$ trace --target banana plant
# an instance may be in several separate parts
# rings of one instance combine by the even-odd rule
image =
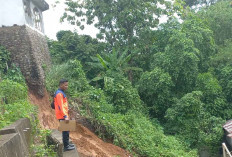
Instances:
[[[129,70],[143,70],[140,68],[135,67],[131,67],[130,68],[129,63],[132,58],[133,53],[128,54],[128,49],[124,50],[121,54],[121,51],[117,51],[114,47],[112,50],[112,52],[108,53],[103,53],[102,55],[98,54],[97,53],[95,60],[94,58],[92,59],[96,61],[96,57],[98,59],[98,63],[94,63],[96,64],[94,65],[102,68],[102,71],[98,74],[99,75],[90,81],[98,81],[104,79],[104,83],[105,81],[106,80],[112,80],[108,78],[110,77],[111,78],[113,77],[109,74],[112,74],[112,72],[122,75],[126,75]]]

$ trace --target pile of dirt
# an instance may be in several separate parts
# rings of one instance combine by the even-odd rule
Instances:
[[[76,144],[80,157],[118,157],[116,156],[125,157],[133,157],[128,152],[121,148],[110,143],[107,143],[103,141],[87,128],[82,125],[82,124],[78,123],[77,125],[77,129],[75,132],[71,132],[70,135],[72,141]],[[29,98],[32,104],[36,105],[38,108],[38,112],[39,110],[38,116],[40,123],[41,127],[45,129],[57,129],[58,127],[58,121],[56,120],[54,110],[51,109],[50,105],[51,101],[49,100],[50,96],[46,91],[44,97],[39,97],[32,93],[34,92],[29,92]]]

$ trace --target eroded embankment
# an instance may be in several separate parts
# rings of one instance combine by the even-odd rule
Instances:
[[[109,143],[104,142],[88,129],[81,124],[77,124],[77,129],[75,132],[71,132],[70,135],[72,140],[76,145],[80,156],[83,157],[117,157],[115,156],[126,157],[131,156],[128,152],[119,147]],[[58,121],[56,120],[54,110],[53,111],[50,107],[49,93],[45,92],[45,96],[41,98],[33,94],[33,92],[29,92],[29,98],[32,104],[34,104],[39,107],[38,108],[39,113],[38,114],[39,121],[42,128],[47,129],[57,129],[58,127]]]

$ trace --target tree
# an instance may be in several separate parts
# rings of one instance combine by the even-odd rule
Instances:
[[[66,1],[67,8],[62,19],[67,19],[71,24],[75,24],[81,28],[85,28],[84,27],[83,23],[91,24],[95,23],[94,26],[100,30],[98,37],[101,39],[105,38],[105,40],[109,42],[112,47],[123,46],[128,46],[129,48],[133,48],[136,41],[142,34],[156,27],[159,23],[158,19],[162,12],[161,8],[157,7],[158,3],[163,4],[170,4],[170,2],[166,2],[163,0],[145,0],[147,1],[139,0],[86,0],[84,1]]]
[[[198,64],[199,60],[197,56],[199,52],[194,46],[194,44],[192,40],[187,38],[185,33],[180,32],[182,31],[175,30],[173,34],[170,38],[167,43],[167,45],[165,48],[165,52],[160,52],[155,54],[153,63],[151,63],[151,67],[159,67],[169,74],[171,77],[174,84],[173,91],[177,96],[182,96],[184,93],[192,91],[193,87],[194,87],[198,72]]]
[[[210,58],[214,55],[215,55],[217,51],[215,42],[213,37],[213,33],[210,29],[205,20],[203,20],[199,17],[194,14],[193,12],[189,12],[186,16],[184,21],[181,26],[181,31],[185,33],[187,38],[192,40],[194,43],[194,47],[198,49],[200,51],[196,54],[199,59],[198,67],[200,72],[207,72],[210,65]]]
[[[171,78],[168,73],[165,73],[162,69],[158,68],[154,68],[151,72],[147,72],[143,73],[138,83],[137,84],[138,91],[141,98],[145,103],[147,105],[150,112],[151,117],[154,117],[159,119],[160,120],[164,120],[164,115],[166,111],[170,106],[171,102],[171,89],[173,85]]]
[[[115,109],[116,112],[119,113],[125,114],[126,113],[130,110],[138,111],[144,114],[145,112],[146,114],[147,110],[140,98],[140,97],[136,88],[133,88],[130,81],[125,78],[119,74],[118,75],[114,73],[111,73],[107,75],[109,76],[110,74],[113,76],[107,77],[106,76],[106,80],[104,82],[104,89],[105,93],[107,96],[110,103],[114,105]]]
[[[94,24],[95,27],[99,29],[100,33],[96,36],[100,39],[105,39],[110,46],[110,49],[119,47],[124,49],[128,48],[127,54],[131,54],[133,52],[141,53],[146,47],[150,47],[146,43],[142,42],[145,38],[147,41],[152,40],[153,37],[147,35],[151,34],[152,30],[157,27],[159,23],[159,18],[162,13],[168,14],[169,10],[171,6],[171,2],[163,0],[104,0],[86,0],[84,1],[66,1],[67,7],[66,11],[63,16],[62,20],[67,19],[70,23],[78,26],[82,29],[84,29],[84,23],[89,24]],[[131,70],[128,73],[128,77],[130,81],[133,81],[133,74]],[[166,6],[165,10],[160,8],[159,4]],[[129,64],[132,66],[135,66],[132,59]]]
[[[93,79],[92,81],[96,81],[104,79],[105,76],[106,78],[108,74],[112,74],[114,73],[122,75],[124,75],[130,70],[137,70],[142,71],[142,69],[134,67],[130,67],[129,64],[130,59],[131,61],[132,55],[133,54],[127,54],[128,49],[122,52],[121,51],[117,51],[113,48],[112,52],[104,53],[102,53],[102,56],[98,54],[97,53],[98,62],[92,63],[91,62],[92,66],[98,67],[102,69],[98,76]],[[96,62],[96,59],[95,60]],[[99,66],[100,65],[102,66]]]
[[[221,87],[222,85],[223,91],[227,99],[227,101],[231,103],[232,101],[232,67],[231,65],[227,65],[229,66],[226,66],[221,69],[220,68],[220,72],[218,76]]]
[[[227,46],[221,46],[219,47],[219,51],[216,55],[212,57],[210,62],[214,71],[216,77],[217,77],[222,88],[222,90],[228,102],[231,103],[232,101],[232,63],[232,59],[231,61],[232,55],[232,40],[229,40],[225,42],[225,45]]]
[[[225,44],[225,41],[232,38],[232,12],[231,1],[227,0],[224,1],[220,1],[218,2],[214,5],[210,6],[210,7],[203,10],[198,13],[198,16],[206,20],[214,34],[214,38],[217,44]]]
[[[231,61],[232,55],[232,38],[231,40],[227,40],[225,43],[225,45],[220,46],[218,50],[218,53],[216,55],[212,56],[211,60],[210,61],[211,66],[216,69],[218,75],[219,72],[220,74],[221,69],[225,67],[226,66],[232,65],[232,59]]]
[[[230,116],[225,114],[227,114],[226,110],[230,109],[229,104],[227,103],[222,91],[222,87],[220,86],[219,82],[212,74],[208,72],[209,73],[203,73],[198,75],[196,83],[196,90],[202,91],[203,94],[202,101],[205,105],[204,106],[205,110],[211,114],[212,116],[221,117],[225,119],[229,118]]]
[[[201,5],[199,6],[209,6],[214,4],[219,0],[183,0],[185,3],[185,7],[189,6],[189,7]]]
[[[57,33],[57,37],[58,41],[49,41],[49,48],[52,58],[53,62],[57,64],[65,62],[71,59],[77,59],[82,62],[80,63],[83,65],[83,69],[87,74],[87,78],[91,79],[96,76],[97,73],[99,73],[99,69],[96,68],[87,63],[92,62],[92,57],[94,57],[99,53],[100,53],[105,50],[106,44],[107,43],[100,42],[96,39],[94,39],[87,35],[78,35],[77,33],[73,33],[70,31],[61,31]]]
[[[202,96],[202,92],[198,91],[194,91],[185,95],[175,103],[172,107],[167,110],[166,114],[167,122],[166,127],[168,132],[177,136],[184,141],[193,148],[198,148],[198,150],[205,149],[209,149],[211,152],[216,154],[219,149],[221,145],[221,140],[223,136],[223,131],[221,127],[224,122],[221,118],[218,118],[209,114],[204,108],[204,104],[201,100]],[[215,156],[212,153],[211,156]]]

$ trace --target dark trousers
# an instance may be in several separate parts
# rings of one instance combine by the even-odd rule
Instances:
[[[63,131],[62,134],[63,143],[64,147],[67,147],[69,144],[69,131]]]
[[[62,138],[64,147],[67,147],[69,144],[69,131],[62,131]],[[59,121],[63,120],[65,119],[59,119]]]

